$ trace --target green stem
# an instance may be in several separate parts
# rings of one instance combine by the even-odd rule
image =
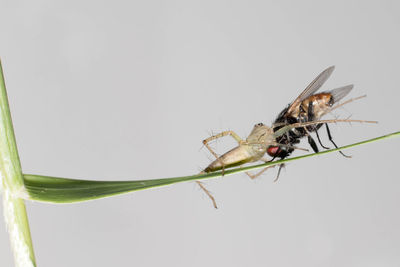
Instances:
[[[227,169],[223,174],[221,171],[212,173],[170,178],[147,180],[115,181],[104,181],[82,180],[34,175],[24,174],[26,188],[29,194],[28,199],[39,201],[54,203],[71,203],[97,199],[135,191],[174,184],[175,183],[215,178],[223,176],[228,176],[237,173],[258,169],[307,158],[334,152],[340,150],[344,150],[353,147],[400,135],[400,131],[390,134],[334,149],[329,150],[318,153],[309,154],[278,161],[271,162],[239,168],[231,169]]]
[[[3,191],[3,201],[4,215],[10,238],[16,266],[19,267],[36,266],[29,226],[25,205],[23,198],[27,195],[24,185],[24,181],[17,149],[7,96],[2,67],[0,61],[0,180]]]

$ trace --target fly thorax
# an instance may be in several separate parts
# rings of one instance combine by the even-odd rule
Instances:
[[[331,94],[329,93],[321,93],[316,95],[315,94],[313,101],[312,101],[314,117],[315,119],[319,119],[321,117],[330,109],[334,102],[334,100]]]

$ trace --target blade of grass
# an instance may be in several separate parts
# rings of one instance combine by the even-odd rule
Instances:
[[[82,180],[24,174],[25,185],[29,195],[28,199],[38,201],[56,203],[70,203],[97,199],[140,190],[169,185],[176,183],[197,180],[216,178],[222,176],[222,172],[213,172],[213,173],[161,179],[124,181],[104,181]],[[334,152],[339,150],[343,150],[360,145],[369,143],[400,135],[400,131],[394,133],[348,145],[335,149],[328,150],[315,154],[309,154],[278,161],[265,163],[246,167],[225,170],[224,176],[228,176],[233,174],[280,164]]]
[[[23,176],[20,164],[11,117],[6,90],[1,62],[0,60],[0,176],[3,193],[3,201],[4,215],[12,247],[16,266],[21,267],[36,266],[29,225],[24,200],[20,197],[27,195],[24,186]]]

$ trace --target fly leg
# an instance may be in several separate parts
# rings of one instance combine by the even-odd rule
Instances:
[[[333,140],[332,136],[331,135],[329,127],[327,123],[325,123],[328,136],[329,139],[335,147],[335,148],[339,148],[338,147]],[[339,153],[341,153],[344,157],[349,158],[351,158],[351,156],[346,155],[341,151],[339,149]]]
[[[308,142],[312,148],[315,153],[318,153],[319,151],[319,150],[315,142],[310,133],[307,129],[308,128],[304,127],[305,132],[307,136]]]
[[[319,150],[315,142],[311,136],[307,129],[307,127],[304,127],[304,128],[307,133],[308,137],[308,142],[312,148],[315,153],[318,153],[319,151]],[[311,102],[310,101],[308,105],[307,120],[309,121],[313,121],[314,119],[313,103]],[[322,147],[324,147],[321,143],[318,134],[317,135],[318,139]],[[316,126],[315,129],[316,130],[317,130]]]
[[[319,144],[325,149],[331,149],[329,147],[325,147],[321,142],[318,132],[318,131],[316,128],[315,131]]]
[[[306,149],[291,145],[277,144],[275,144],[282,147],[286,147],[292,151],[295,149],[307,151],[309,151],[310,150]],[[276,182],[279,178],[281,170],[286,166],[285,163],[281,163],[283,164],[279,164],[279,167],[277,175],[273,182]],[[286,152],[285,153],[285,154],[279,156],[281,161],[282,160],[286,158],[286,157],[290,155],[290,153]],[[273,161],[276,157],[275,155],[270,161]],[[276,166],[272,166],[270,167],[274,167]],[[309,134],[308,131],[307,133]],[[313,141],[312,138],[311,140]],[[315,141],[314,144],[315,146]]]
[[[277,181],[279,178],[282,168],[286,167],[285,166],[284,162],[283,164],[280,164],[279,166],[278,173],[276,177],[273,182],[277,182]]]
[[[314,103],[310,102],[308,108],[308,121],[313,121],[315,119],[313,111],[313,104]],[[329,147],[324,146],[322,143],[319,135],[318,132],[319,125],[314,125],[316,126],[313,126],[315,130],[316,135],[319,143],[324,149],[329,149]],[[314,146],[313,149],[315,152]],[[310,141],[309,142],[311,145]]]
[[[314,140],[311,136],[312,135],[308,134],[308,142],[312,148],[315,153],[318,153],[319,151],[319,150]]]

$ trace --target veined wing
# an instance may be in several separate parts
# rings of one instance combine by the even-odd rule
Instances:
[[[336,103],[338,102],[344,97],[353,89],[353,85],[348,85],[346,86],[345,86],[328,91],[332,96],[334,101],[334,103]]]
[[[319,74],[307,87],[296,99],[292,102],[287,110],[287,114],[291,114],[300,104],[303,100],[312,95],[323,85],[330,76],[334,70],[335,66],[331,66]]]

